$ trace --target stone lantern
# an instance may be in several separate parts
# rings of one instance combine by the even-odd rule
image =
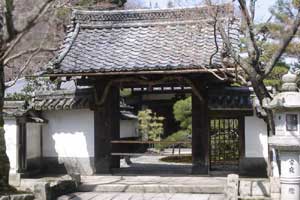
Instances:
[[[289,73],[283,76],[282,79],[283,83],[281,92],[275,95],[272,101],[268,103],[267,108],[274,111],[275,135],[268,138],[270,147],[278,150],[279,154],[280,165],[281,171],[280,175],[281,193],[281,200],[300,200],[300,170],[299,166],[300,144],[300,127],[299,123],[300,115],[300,94],[298,90],[296,82],[297,80],[297,76],[289,72]]]

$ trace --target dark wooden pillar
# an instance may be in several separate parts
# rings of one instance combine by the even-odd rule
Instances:
[[[209,123],[208,109],[207,98],[207,92],[205,86],[196,83],[196,87],[193,88],[193,90],[197,90],[203,98],[201,101],[194,93],[192,96],[192,160],[193,164],[192,171],[193,174],[208,174],[209,172],[209,129],[208,127]]]
[[[111,168],[120,168],[120,157],[116,156],[111,156],[112,147],[111,140],[118,140],[120,137],[120,126],[119,117],[120,113],[119,108],[119,91],[118,87],[111,87],[111,88],[107,95],[104,103],[100,106],[95,105],[94,116],[94,123],[95,131],[94,135],[95,167],[96,173],[101,174],[111,173]],[[96,92],[97,98],[96,102],[102,98],[104,91],[107,82],[98,82],[96,86]]]

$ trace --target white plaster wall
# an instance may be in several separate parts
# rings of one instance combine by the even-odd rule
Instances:
[[[10,164],[11,169],[10,170],[11,173],[16,173],[17,167],[17,145],[17,134],[18,130],[16,120],[14,119],[5,119],[4,124],[5,133],[6,147],[6,152],[9,158]]]
[[[135,137],[139,136],[138,135],[137,129],[138,125],[138,120],[120,120],[120,138]]]
[[[252,117],[245,117],[245,156],[248,157],[257,158],[262,157],[267,158],[268,156],[268,144],[267,127],[266,123],[261,119],[255,116],[250,116]]]
[[[41,156],[41,125],[36,123],[27,123],[26,126],[26,138],[27,142],[26,153],[26,157],[27,159],[38,158]]]
[[[44,112],[43,117],[48,120],[48,124],[43,126],[43,157],[56,157],[61,158],[66,157],[79,158],[94,157],[94,112],[85,108],[80,110],[74,110],[54,111]]]

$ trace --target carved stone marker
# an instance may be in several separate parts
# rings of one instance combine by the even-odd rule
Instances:
[[[239,176],[235,174],[229,174],[227,177],[227,184],[225,188],[225,200],[238,200],[238,194],[239,180]]]

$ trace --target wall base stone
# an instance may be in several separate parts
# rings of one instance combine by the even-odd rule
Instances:
[[[10,173],[9,176],[9,184],[12,186],[16,187],[20,186],[21,180],[21,174],[17,173]]]
[[[60,196],[76,192],[78,189],[78,185],[79,185],[76,181],[70,180],[60,180],[62,181],[58,181],[55,183],[51,183],[51,184],[47,182],[34,184],[36,185],[34,187],[34,191],[35,199],[38,200],[55,200]]]
[[[280,182],[280,178],[278,177],[270,177],[270,181],[271,199],[274,200],[278,200],[280,199],[281,187]]]
[[[34,185],[34,192],[36,200],[47,200],[51,199],[51,197],[50,184],[46,182],[42,183],[38,183]]]
[[[1,195],[0,200],[34,200],[34,195],[30,194],[15,194],[17,195],[2,196]]]
[[[267,177],[267,163],[265,159],[266,158],[257,158],[251,157],[247,157],[241,159],[239,164],[240,172],[239,174],[244,176],[257,177]]]
[[[252,197],[250,196],[259,198],[262,197],[266,197],[270,196],[270,182],[266,180],[240,180],[239,193],[241,198]]]
[[[79,158],[73,157],[65,157],[61,158],[55,157],[44,157],[43,160],[42,172],[45,173],[60,174],[69,173],[67,174],[72,174],[76,173],[84,175],[91,175],[95,174],[94,159],[94,157]]]

